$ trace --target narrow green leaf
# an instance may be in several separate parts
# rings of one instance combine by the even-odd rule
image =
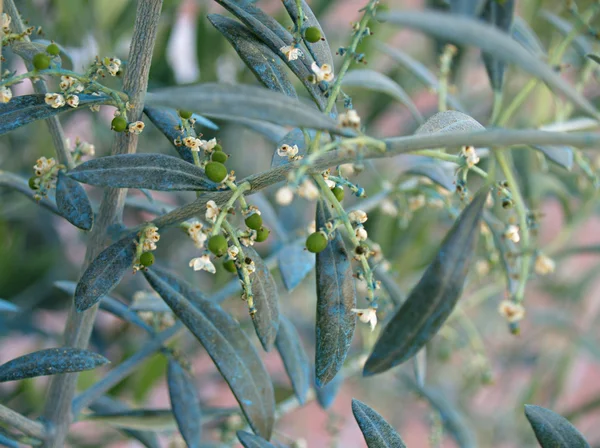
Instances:
[[[338,372],[333,378],[333,379],[326,384],[321,386],[315,383],[315,392],[318,404],[321,408],[326,410],[332,405],[340,390],[344,382],[345,378],[343,372]]]
[[[500,30],[508,33],[511,28],[514,12],[515,0],[505,0],[501,2],[497,1],[486,1],[485,7],[482,14],[482,18],[484,21]],[[505,66],[504,62],[493,57],[485,53],[482,55],[491,85],[494,91],[501,91],[504,78]]]
[[[259,436],[240,430],[241,431],[237,431],[237,436],[241,443],[244,448],[275,448],[275,446],[263,438]]]
[[[130,410],[127,406],[111,397],[103,396],[89,405],[89,408],[95,413],[125,412]],[[134,438],[148,448],[161,448],[155,433],[150,431],[141,431],[125,429],[124,428],[120,430],[128,437]]]
[[[13,381],[36,377],[66,373],[77,372],[94,369],[99,366],[109,363],[107,359],[100,355],[84,349],[68,347],[41,350],[14,359],[0,366],[0,382]]]
[[[303,41],[315,61],[320,66],[324,64],[327,64],[334,68],[333,57],[330,46],[323,29],[311,8],[305,0],[301,0],[301,6],[304,18],[303,23],[304,27],[314,27],[320,30],[321,40],[315,43],[308,42],[305,38]],[[283,0],[283,4],[294,23],[297,23],[298,19],[298,10],[296,0]]]
[[[586,57],[598,64],[600,64],[600,56],[598,56],[594,54],[586,54]]]
[[[94,219],[94,215],[91,204],[83,187],[77,182],[69,177],[59,170],[56,188],[56,202],[59,213],[72,224],[81,229],[87,231],[91,230]]]
[[[210,117],[232,119],[240,118],[261,120],[278,124],[317,129],[327,130],[337,133],[341,132],[335,120],[313,108],[277,92],[256,86],[219,84],[203,84],[195,86],[175,87],[167,88],[148,93],[146,100],[149,105],[179,108],[194,111]]]
[[[248,246],[244,250],[244,255],[255,263],[255,272],[251,275],[252,283],[252,290],[256,312],[250,315],[257,335],[265,351],[271,350],[277,336],[279,325],[279,299],[277,287],[268,267],[264,261],[254,249]]]
[[[97,256],[90,264],[83,274],[76,287],[74,298],[75,304],[78,311],[85,311],[97,303],[102,296],[106,295],[121,281],[125,274],[131,267],[134,261],[136,248],[135,243],[135,234],[131,234],[108,247]]]
[[[485,129],[477,120],[461,112],[452,110],[448,110],[437,113],[431,117],[415,131],[415,135],[419,135],[439,133],[463,131],[473,131]]]
[[[371,408],[358,400],[352,399],[352,411],[364,437],[368,448],[405,448],[405,445],[399,434],[395,431],[393,427],[386,422],[381,415]]]
[[[316,255],[316,276],[317,298],[315,373],[315,379],[317,386],[322,387],[332,380],[341,369],[350,347],[356,324],[356,314],[350,310],[356,307],[356,294],[351,263],[341,233],[337,231],[333,240],[329,241],[326,249]],[[317,205],[316,224],[317,229],[322,228],[331,217],[323,202],[319,201]]]
[[[539,38],[525,20],[518,16],[514,16],[510,32],[513,39],[535,56],[541,58],[545,56],[546,52]]]
[[[542,448],[589,448],[590,446],[581,433],[565,418],[549,410],[539,406],[525,404],[525,414],[534,432],[536,437]]]
[[[283,68],[281,59],[271,49],[261,42],[243,25],[236,21],[217,14],[209,14],[208,19],[224,36],[230,43],[247,66],[253,73],[258,80],[267,88],[284,94],[292,98],[297,98],[297,94],[292,84],[289,80]]]
[[[564,38],[574,30],[574,24],[547,10],[542,10],[539,15],[557,30]],[[593,47],[589,39],[584,35],[578,35],[572,42],[571,44],[576,51],[582,58],[593,51]]]
[[[49,118],[58,114],[75,110],[75,109],[67,105],[59,108],[54,108],[45,103],[45,95],[39,94],[31,94],[12,98],[9,102],[0,104],[0,135],[4,134],[35,121]],[[103,104],[109,100],[107,96],[79,95],[80,100],[78,110],[88,106]]]
[[[400,50],[391,47],[385,43],[377,42],[376,47],[377,49],[386,54],[419,79],[423,83],[432,89],[437,90],[439,86],[439,82],[435,75],[423,64],[404,52]],[[448,104],[453,108],[459,111],[464,111],[465,109],[458,99],[453,94],[448,94],[447,97]]]
[[[536,58],[532,58],[530,53],[517,43],[512,40],[509,35],[475,20],[463,17],[456,17],[446,14],[433,12],[403,11],[393,11],[377,15],[382,20],[387,21],[395,25],[418,29],[424,32],[441,38],[450,39],[460,44],[477,46],[483,51],[500,60],[517,65],[524,70],[548,84],[550,88],[565,95],[568,99],[587,113],[596,118],[600,117],[594,106],[544,62]]]
[[[80,182],[93,185],[117,188],[133,188],[164,191],[215,191],[219,186],[208,179],[202,169],[179,158],[160,154],[124,154],[104,157],[90,160],[81,164],[69,172],[69,176]]]
[[[305,403],[307,394],[310,386],[311,368],[308,356],[305,351],[300,337],[292,322],[284,316],[280,316],[280,320],[279,327],[275,344],[280,355],[296,396],[301,404]]]
[[[537,150],[541,152],[550,160],[566,169],[570,171],[573,165],[574,157],[573,149],[568,146],[535,145],[532,145],[532,148]]]
[[[278,258],[278,266],[285,286],[288,291],[294,290],[313,269],[315,265],[315,256],[306,250],[302,241],[298,241],[286,245],[279,251]]]
[[[308,77],[312,73],[310,69],[310,62],[305,58],[299,58],[290,62],[280,49],[284,47],[294,45],[294,37],[280,24],[270,16],[258,8],[251,2],[241,2],[233,0],[215,0],[222,6],[232,13],[274,53],[279,56],[303,84],[309,93],[318,104],[320,109],[324,110],[327,101],[322,90],[319,86],[308,81]]]
[[[449,0],[449,12],[452,14],[457,14],[466,16],[471,17],[475,17],[480,15],[486,3],[488,3],[488,0]]]
[[[366,69],[357,69],[347,72],[342,81],[342,85],[346,87],[358,87],[380,92],[389,95],[401,103],[408,108],[410,112],[418,123],[423,123],[423,117],[410,97],[399,84],[385,75],[374,70]]]
[[[152,269],[148,269],[143,273],[150,284],[169,306],[174,313],[201,343],[230,387],[250,425],[255,433],[269,439],[271,434],[274,421],[275,405],[273,387],[268,374],[256,351],[237,322],[216,304],[196,298],[193,305],[182,295],[177,292]]]
[[[463,211],[445,238],[438,253],[406,300],[382,331],[365,365],[363,375],[368,376],[383,372],[408,360],[432,339],[449,316],[461,295],[463,286],[479,234],[479,224],[485,201],[489,191],[485,186]]]
[[[84,420],[88,421],[101,422],[115,427],[124,428],[131,430],[146,431],[171,431],[177,428],[175,417],[170,409],[136,409],[132,410],[109,412],[99,412],[84,416]]]
[[[200,402],[193,379],[189,373],[175,360],[171,358],[168,363],[167,380],[171,405],[179,430],[188,447],[191,448],[199,448],[201,437],[201,411]]]

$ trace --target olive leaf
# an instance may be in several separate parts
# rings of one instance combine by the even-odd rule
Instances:
[[[204,170],[179,158],[161,154],[122,154],[93,159],[79,165],[68,173],[70,177],[80,182],[93,185],[117,188],[133,188],[163,191],[210,191],[218,189],[218,185],[206,178]]]
[[[380,51],[386,54],[411,73],[415,75],[420,81],[432,89],[437,90],[439,86],[439,82],[435,75],[424,65],[406,53],[381,42],[377,42],[375,47]],[[466,109],[455,96],[451,94],[447,94],[447,103],[453,108],[459,111],[463,111]]]
[[[124,412],[129,411],[129,408],[121,402],[107,396],[103,396],[98,399],[89,405],[89,408],[95,413],[99,413]],[[143,431],[121,428],[121,430],[124,434],[137,440],[143,445],[148,448],[161,448],[155,433],[150,431]]]
[[[321,386],[315,383],[315,392],[318,404],[321,408],[326,410],[332,405],[340,390],[344,382],[345,378],[343,372],[338,372],[333,378],[333,379],[326,384]]]
[[[356,69],[347,72],[342,81],[342,85],[346,87],[358,87],[380,92],[389,95],[408,108],[412,115],[418,123],[423,123],[423,117],[410,97],[399,84],[385,75],[374,70],[366,69]]]
[[[536,437],[542,448],[589,448],[590,446],[581,433],[566,419],[548,409],[538,406],[525,404],[525,414],[534,432]]]
[[[356,315],[351,310],[356,307],[356,293],[354,283],[352,266],[341,235],[338,230],[333,239],[328,242],[327,247],[316,255],[316,276],[317,298],[315,370],[315,379],[317,386],[322,387],[332,380],[341,369],[350,347],[356,324]],[[316,225],[317,229],[323,228],[330,217],[330,213],[323,202],[319,201],[317,205],[316,218]]]
[[[486,3],[488,3],[488,0],[449,0],[449,13],[456,14],[474,17],[480,15]]]
[[[265,351],[270,351],[272,348],[278,333],[280,312],[279,311],[279,299],[277,287],[268,267],[264,261],[254,249],[247,246],[244,250],[244,255],[255,263],[255,271],[252,275],[252,284],[251,286],[256,312],[251,314],[252,321],[257,335]]]
[[[596,118],[600,116],[594,106],[572,86],[543,61],[531,57],[530,53],[512,39],[508,34],[486,25],[474,19],[429,11],[425,12],[413,11],[391,11],[386,13],[378,14],[378,18],[395,25],[418,29],[423,32],[442,38],[450,39],[459,44],[476,46],[493,57],[508,63],[514,63],[527,72],[545,82],[552,89],[561,93],[576,105],[590,115]]]
[[[99,366],[109,363],[107,359],[100,355],[84,349],[69,347],[40,350],[14,359],[0,366],[0,382],[13,381],[36,377],[66,373],[77,372],[94,369]]]
[[[482,19],[489,24],[505,32],[509,32],[511,28],[515,4],[515,0],[506,0],[502,2],[486,0],[485,7],[482,14]],[[504,79],[505,65],[504,61],[499,60],[488,54],[486,52],[482,55],[491,85],[494,91],[501,91]]]
[[[296,396],[301,404],[305,403],[307,394],[310,386],[311,372],[311,368],[308,356],[305,351],[300,337],[292,322],[284,316],[280,316],[279,327],[276,340],[275,345],[280,355]]]
[[[294,290],[313,269],[315,265],[315,256],[305,249],[303,241],[297,241],[285,245],[278,253],[278,264],[284,285],[288,291]]]
[[[93,227],[94,215],[90,201],[83,187],[76,181],[70,178],[62,171],[59,171],[56,186],[56,200],[57,208],[60,214],[71,223],[82,230],[89,231]]]
[[[100,422],[120,428],[132,430],[145,431],[172,431],[177,427],[174,415],[170,409],[134,409],[132,410],[108,411],[102,411],[86,415],[83,420]]]
[[[222,6],[232,13],[274,53],[280,57],[302,83],[306,89],[318,105],[321,110],[324,110],[327,101],[319,86],[310,82],[308,77],[313,73],[310,69],[310,62],[304,58],[299,58],[295,60],[289,60],[283,53],[281,48],[294,45],[294,37],[280,24],[274,19],[255,6],[252,2],[242,2],[231,0],[215,0]],[[302,126],[300,123],[279,123]]]
[[[12,98],[8,103],[0,103],[0,135],[4,134],[35,121],[49,118],[58,114],[75,110],[75,109],[67,105],[57,108],[55,108],[45,103],[45,95],[41,94],[32,94]],[[110,100],[105,96],[97,96],[85,94],[79,94],[79,109],[89,106],[103,104]]]
[[[536,57],[541,57],[545,56],[546,52],[539,38],[526,21],[518,16],[514,16],[510,31],[511,37]]]
[[[201,413],[200,402],[193,379],[187,371],[176,360],[171,358],[168,363],[167,376],[167,381],[171,405],[176,422],[180,432],[188,447],[192,448],[196,448],[200,447],[201,433]]]
[[[122,302],[112,297],[106,295],[102,297],[101,296],[99,308],[112,314],[127,322],[133,323],[151,334],[154,333],[154,329],[141,319],[139,315]],[[74,296],[77,284],[75,282],[67,281],[57,281],[52,285],[56,288],[62,291],[71,297]]]
[[[0,433],[0,444],[9,448],[20,448],[20,446],[18,442],[5,436],[4,434]]]
[[[150,120],[165,136],[174,147],[182,159],[189,163],[194,163],[192,152],[188,147],[182,144],[180,145],[175,145],[174,141],[181,138],[183,134],[176,128],[182,125],[176,110],[168,108],[164,108],[152,107],[145,105],[144,109],[144,113]]]
[[[352,399],[352,412],[362,432],[368,448],[405,448],[405,444],[399,435],[390,424],[384,420],[382,416],[370,407],[358,400]]]
[[[382,331],[364,367],[363,375],[368,376],[383,372],[411,358],[437,333],[452,311],[461,294],[468,269],[479,233],[479,225],[488,191],[485,186],[463,211],[445,238],[438,253],[406,300]]]
[[[422,387],[406,375],[402,375],[403,382],[420,396],[426,399],[430,406],[438,412],[445,429],[452,437],[456,442],[457,446],[464,448],[476,448],[478,445],[474,434],[472,430],[468,425],[463,415],[453,404],[449,402],[439,390],[428,387]]]
[[[192,305],[185,297],[174,289],[158,274],[152,268],[144,271],[145,276],[151,286],[163,299],[174,313],[201,343],[230,387],[250,425],[255,433],[266,438],[270,438],[274,422],[275,405],[273,387],[268,374],[256,351],[237,322],[216,304],[197,298]]]
[[[85,311],[97,303],[102,296],[106,295],[121,281],[125,274],[132,266],[135,256],[136,249],[135,240],[135,234],[130,234],[102,251],[89,265],[83,274],[77,285],[74,295],[75,304],[77,311]]]
[[[573,148],[566,146],[537,145],[532,145],[532,148],[539,151],[545,155],[548,159],[560,166],[570,171],[573,166],[574,157]]]
[[[16,305],[10,302],[3,299],[0,299],[0,312],[5,313],[18,313],[21,309]]]
[[[259,436],[240,430],[236,434],[241,443],[244,448],[275,448],[275,446],[263,438]]]
[[[217,14],[209,14],[208,19],[224,36],[230,43],[247,66],[261,83],[269,89],[280,92],[292,98],[297,98],[297,94],[292,84],[289,80],[282,66],[283,65],[279,57],[271,49],[261,42],[243,25],[236,21]]]
[[[472,131],[486,129],[479,122],[470,116],[458,111],[450,110],[437,113],[431,117],[415,131],[415,135],[463,131]]]
[[[318,20],[308,4],[305,0],[301,0],[300,4],[303,14],[303,24],[305,28],[314,27],[318,29],[321,35],[321,40],[314,43],[309,42],[303,38],[304,43],[313,58],[318,65],[328,64],[330,67],[334,67],[333,57],[330,46],[323,30]],[[283,4],[294,23],[297,23],[298,19],[298,9],[296,0],[283,0]]]

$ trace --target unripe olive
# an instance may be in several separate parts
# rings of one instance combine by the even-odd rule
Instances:
[[[227,246],[227,241],[224,235],[220,234],[211,237],[208,241],[208,248],[215,256],[220,257],[226,254],[228,245]]]
[[[344,198],[345,194],[343,187],[339,186],[337,186],[333,188],[332,191],[334,195],[339,202],[342,202]]]
[[[29,187],[33,190],[35,190],[39,189],[39,186],[37,182],[36,182],[38,178],[36,176],[32,176],[31,178],[30,176],[28,183],[29,183]]]
[[[304,36],[305,40],[311,43],[315,43],[321,40],[321,34],[320,30],[316,27],[309,27],[304,31]]]
[[[223,263],[223,266],[227,272],[235,273],[237,270],[235,264],[236,263],[232,260],[228,260]]]
[[[117,132],[123,132],[127,129],[127,125],[128,125],[127,121],[124,117],[120,116],[115,116],[117,117],[114,117],[111,123],[111,129]]]
[[[227,168],[222,163],[216,162],[209,162],[205,167],[205,172],[208,178],[212,181],[218,183],[222,182],[227,176]]]
[[[223,149],[221,145],[217,143],[213,148],[213,151],[217,152],[218,151],[222,151]]]
[[[318,253],[322,251],[326,248],[328,240],[325,234],[319,231],[317,231],[308,236],[306,243],[306,247],[308,251],[314,253]]]
[[[46,47],[46,51],[49,55],[56,56],[60,54],[60,48],[55,43],[51,43]]]
[[[270,234],[270,229],[264,226],[257,230],[256,242],[260,243],[266,241],[268,238]]]
[[[221,151],[216,151],[212,153],[211,159],[212,161],[222,163],[220,164],[224,164],[228,159],[228,155]]]
[[[141,265],[145,266],[146,267],[151,266],[154,262],[155,259],[153,253],[149,252],[145,252],[143,253],[142,253],[139,260]]]
[[[178,110],[178,113],[180,117],[184,119],[188,119],[192,117],[193,113],[192,111],[182,110]]]
[[[38,53],[33,56],[32,61],[33,65],[36,70],[42,70],[47,69],[50,65],[50,57],[47,55],[43,53]]]
[[[258,213],[254,213],[250,215],[245,219],[245,225],[246,223],[247,227],[253,230],[258,230],[261,228],[262,224],[262,217]]]

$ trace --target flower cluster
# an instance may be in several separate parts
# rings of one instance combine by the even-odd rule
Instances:
[[[213,151],[217,144],[215,137],[210,140],[204,140],[197,138],[194,136],[187,136],[181,140],[186,147],[193,151],[198,152],[202,149],[205,153],[209,153]]]
[[[77,137],[75,141],[75,146],[71,150],[75,161],[77,162],[84,156],[95,156],[95,146],[88,142],[82,141]],[[70,139],[66,138],[66,146],[69,147],[71,146]]]
[[[304,55],[301,49],[294,46],[285,46],[280,48],[280,50],[285,56],[288,60],[288,61],[292,61],[296,60],[300,57]]]
[[[284,144],[277,148],[277,152],[278,156],[288,158],[289,161],[296,161],[302,159],[302,155],[298,156],[299,149],[297,145],[292,145]]]
[[[472,146],[464,146],[461,151],[461,155],[465,158],[466,164],[468,168],[472,168],[477,164],[479,163],[480,159],[476,152],[474,147]]]
[[[137,252],[137,262],[134,263],[133,270],[134,273],[147,267],[148,267],[154,263],[154,256],[151,252],[157,249],[156,243],[160,240],[160,236],[158,232],[158,228],[154,225],[150,225],[138,233]]]
[[[314,61],[311,66],[311,71],[313,72],[312,81],[313,83],[324,82],[322,81],[329,82],[333,81],[334,77],[333,69],[329,64],[324,64],[320,66]]]
[[[203,224],[198,221],[195,221],[188,227],[187,231],[189,236],[193,241],[195,246],[199,249],[204,248],[204,244],[207,238],[206,234],[203,230]]]
[[[353,109],[349,109],[347,112],[343,113],[338,116],[338,124],[342,127],[349,127],[355,129],[360,129],[361,123],[360,117],[357,112]]]
[[[151,251],[156,250],[156,242],[160,241],[160,236],[158,232],[158,228],[154,226],[150,226],[145,229],[144,233],[143,250],[146,251]]]
[[[0,22],[3,32],[6,34],[10,32],[11,17],[6,13],[2,13],[0,17]]]
[[[509,323],[515,323],[523,319],[525,315],[525,311],[524,307],[520,304],[510,300],[503,300],[499,306],[499,312],[502,316],[506,318]]]
[[[122,64],[121,60],[117,58],[104,58],[102,62],[102,65],[111,76],[117,76],[121,68],[121,64]]]
[[[56,93],[46,93],[45,96],[45,103],[52,107],[53,108],[58,108],[63,107],[66,103],[65,98],[62,94]]]
[[[37,201],[47,194],[48,190],[56,187],[57,173],[62,166],[57,164],[56,160],[53,158],[40,157],[33,167],[35,175],[29,181],[30,188],[37,191],[34,197]]]

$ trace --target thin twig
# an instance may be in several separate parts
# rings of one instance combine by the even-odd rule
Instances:
[[[16,429],[29,436],[42,440],[46,437],[46,430],[43,424],[32,420],[16,412],[11,409],[0,404],[0,421]]]
[[[142,117],[144,99],[147,88],[150,66],[163,0],[142,0],[138,2],[127,70],[124,76],[123,89],[128,94],[133,107],[127,117],[132,121],[138,120]],[[51,437],[43,447],[47,448],[59,448],[64,446],[71,418],[71,402],[74,396],[77,382],[77,373],[54,376],[51,383],[44,412],[45,419],[55,427]],[[86,267],[105,247],[106,229],[121,219],[127,189],[106,188],[99,212],[98,217],[88,245],[86,256]],[[65,334],[65,345],[83,348],[87,347],[97,312],[97,305],[82,313],[77,312],[72,303],[67,323]],[[129,133],[119,133],[114,140],[112,148],[112,155],[134,153],[137,146],[137,135]]]

